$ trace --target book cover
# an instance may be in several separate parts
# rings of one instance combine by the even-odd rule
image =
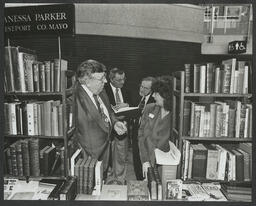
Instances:
[[[76,187],[77,189],[77,177],[75,177],[69,176],[66,181],[60,192],[59,197],[60,195],[60,200],[74,200],[76,198],[77,192]]]
[[[127,186],[127,196],[128,200],[133,200],[137,201],[142,200],[149,200],[149,195],[148,191],[147,182],[145,181],[129,180]]]
[[[168,180],[166,183],[166,200],[174,200],[181,199],[182,197],[182,180],[178,179],[174,179],[176,180]]]
[[[128,194],[127,187],[129,186],[125,185],[103,185],[102,187],[102,191],[100,196],[100,200],[107,200],[116,201],[114,200],[123,201],[127,201],[127,192]]]

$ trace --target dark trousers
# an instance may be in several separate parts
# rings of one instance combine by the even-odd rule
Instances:
[[[137,180],[143,180],[142,166],[140,158],[139,148],[138,141],[138,135],[139,123],[139,119],[135,119],[134,122],[132,136],[132,142],[133,160],[134,170]]]

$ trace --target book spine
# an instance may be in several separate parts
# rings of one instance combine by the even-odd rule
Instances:
[[[11,147],[7,148],[6,153],[7,160],[8,172],[9,175],[13,175],[12,158],[10,148]]]
[[[185,93],[189,93],[190,91],[190,64],[186,64],[184,65],[185,67]]]
[[[246,107],[243,103],[241,106],[240,115],[240,125],[239,134],[239,138],[244,138],[245,123],[246,113]]]
[[[35,135],[34,119],[34,105],[33,103],[29,103],[26,105],[27,117],[27,127],[28,129],[27,134],[30,135]]]
[[[36,177],[39,176],[40,176],[40,172],[39,157],[39,139],[35,139],[31,138],[29,141],[29,147],[30,161],[31,175]]]
[[[9,117],[11,128],[10,126],[11,132],[11,134],[17,135],[17,121],[15,103],[9,103],[9,110],[8,108],[9,113]]]
[[[32,54],[30,54],[24,53],[24,58],[23,56],[24,64],[24,69],[25,85],[25,90],[29,92],[34,92],[33,77],[33,70],[32,65],[35,60],[36,60],[36,56]]]
[[[199,93],[200,78],[200,66],[196,64],[194,64],[194,76],[193,74],[194,78],[194,85],[193,83],[194,87],[193,85],[194,91],[194,93]]]
[[[17,84],[18,86],[16,91],[22,92],[26,92],[25,81],[24,66],[25,68],[24,63],[24,53],[18,52],[18,71]]]
[[[229,111],[228,116],[229,114],[228,129],[228,137],[235,137],[235,109],[230,108]]]
[[[12,168],[12,172],[14,176],[18,176],[18,168],[16,154],[16,150],[15,143],[11,145],[10,146],[10,150],[11,160]]]
[[[215,150],[208,149],[207,164],[206,175],[206,179],[216,180],[217,178],[217,174],[218,158],[218,152],[219,151]]]
[[[14,81],[14,71],[12,58],[11,47],[7,46],[9,47],[5,47],[5,64],[3,65],[5,65],[4,69],[5,67],[5,72],[7,84],[7,91],[12,92],[16,91],[15,90]]]
[[[40,92],[45,92],[46,90],[46,84],[45,69],[45,65],[41,63],[39,65],[39,82]]]
[[[244,94],[248,94],[248,76],[249,68],[250,67],[246,66],[244,68],[244,73],[243,86],[242,93]]]
[[[221,68],[217,67],[215,69],[215,80],[214,84],[215,82],[214,87],[214,93],[220,93],[220,69]]]
[[[32,65],[33,73],[33,77],[34,91],[36,92],[40,92],[40,88],[39,83],[40,85],[39,80],[39,63],[33,63]]]
[[[51,90],[49,91],[54,92],[55,90],[54,91],[55,85],[55,79],[54,72],[55,74],[54,67],[54,62],[51,62],[50,65],[50,77],[51,83],[50,87],[51,85]]]
[[[29,155],[29,151],[28,140],[26,139],[22,141],[21,140],[21,145],[23,165],[24,176],[30,176],[30,166]]]
[[[200,87],[199,89],[200,93],[205,93],[206,87],[205,89],[206,85],[206,67],[205,65],[201,65],[200,68]]]
[[[17,164],[18,174],[19,176],[23,176],[24,175],[23,170],[23,166],[22,155],[21,142],[19,141],[17,141],[15,145],[16,149],[16,154]]]
[[[50,92],[51,90],[51,75],[50,77],[51,73],[51,63],[52,62],[48,61],[43,62],[45,63],[45,90],[46,92]]]
[[[236,103],[236,119],[235,123],[236,121],[235,137],[238,138],[239,138],[240,128],[240,124],[241,110],[241,103],[242,102],[238,101]]]
[[[207,72],[206,77],[207,75],[206,86],[206,93],[212,93],[213,91],[213,63],[207,63]]]
[[[186,100],[184,102],[184,109],[183,124],[183,134],[184,136],[188,136],[189,135],[190,121],[190,108],[191,110],[190,102]]]

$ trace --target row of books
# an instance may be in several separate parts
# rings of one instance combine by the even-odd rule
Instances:
[[[216,180],[239,181],[250,181],[252,177],[252,145],[249,143],[240,143],[239,145],[211,144],[193,144],[188,141],[184,140],[183,155],[183,166],[182,171],[183,179],[203,179]]]
[[[9,146],[4,149],[4,171],[6,175],[15,176],[31,176],[35,177],[40,176],[47,176],[52,175],[56,173],[60,175],[64,175],[64,147],[56,147],[53,145],[47,145],[42,148],[39,144],[39,139],[33,138],[28,138],[30,139],[19,140],[13,143]]]
[[[56,101],[52,100],[48,101],[36,101],[20,102],[4,103],[5,127],[5,134],[18,135],[16,134],[27,135],[34,135],[57,136],[63,136],[63,106],[59,100]]]
[[[184,64],[185,70],[185,83],[184,92],[188,93],[192,92],[197,93],[214,93],[237,94],[248,94],[248,89],[250,76],[249,75],[249,63],[242,61],[238,61],[234,58],[226,60],[223,60],[220,65],[214,63],[196,64]]]
[[[184,136],[199,137],[220,137],[247,138],[252,137],[252,104],[242,103],[238,101],[227,100],[222,102],[220,101],[216,101],[212,103],[196,103],[189,100],[184,100],[184,117],[183,134]]]
[[[36,180],[27,181],[23,180],[6,178],[4,180],[4,200],[74,200],[76,196],[76,187],[77,181],[76,177],[69,176],[65,179],[41,179],[40,181]]]
[[[11,46],[7,46],[5,49],[5,84],[6,92],[61,92],[61,79],[62,71],[67,71],[68,64],[66,60],[60,59],[55,59],[51,61],[47,61],[41,62],[37,61],[37,56],[35,51],[25,48],[19,46],[15,47]]]

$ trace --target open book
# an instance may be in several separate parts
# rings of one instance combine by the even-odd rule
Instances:
[[[135,117],[139,115],[140,115],[139,108],[140,107],[127,107],[121,108],[117,110],[115,109],[113,105],[111,105],[112,108],[114,112],[117,116]]]

